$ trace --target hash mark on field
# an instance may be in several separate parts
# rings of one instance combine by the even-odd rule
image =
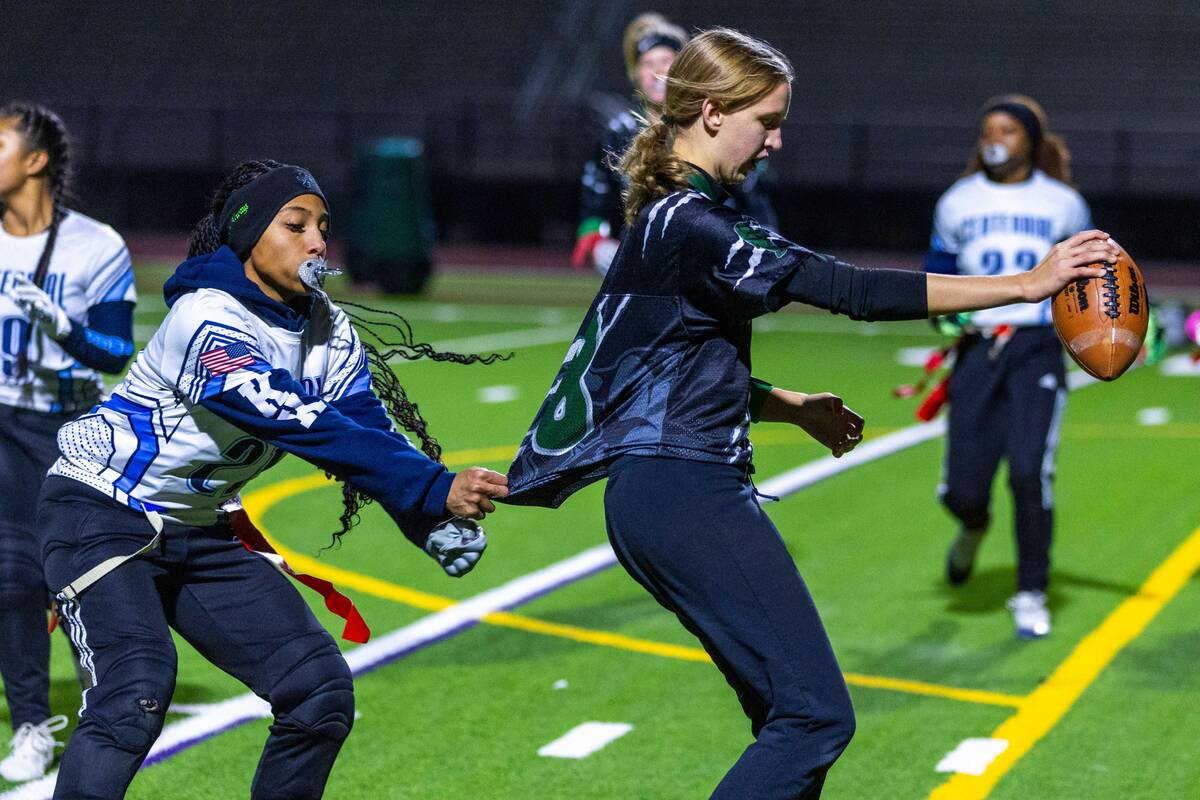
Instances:
[[[1142,426],[1159,426],[1167,424],[1171,418],[1170,411],[1164,407],[1149,407],[1139,410],[1137,417],[1138,424]]]
[[[633,725],[623,723],[585,722],[575,727],[559,738],[539,748],[538,756],[575,759],[582,759],[601,749],[617,739],[633,730]]]
[[[941,759],[934,769],[938,772],[950,772],[981,776],[994,759],[1006,750],[1009,744],[1007,740],[991,738],[968,738],[960,743],[955,749]]]
[[[478,401],[485,404],[496,404],[514,401],[518,398],[519,394],[518,387],[511,385],[496,385],[492,386],[483,387],[477,392]]]
[[[903,366],[924,367],[931,356],[942,348],[926,346],[920,346],[918,347],[908,347],[900,348],[896,354],[896,359],[897,363]]]

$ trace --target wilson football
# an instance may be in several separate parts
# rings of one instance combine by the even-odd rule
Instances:
[[[1107,381],[1115,380],[1132,364],[1140,351],[1147,331],[1149,314],[1148,297],[1141,272],[1127,252],[1122,248],[1116,264],[1108,267],[1105,276],[1074,281],[1054,296],[1052,303],[1052,317],[1055,330],[1064,347],[1079,366],[1094,377]]]

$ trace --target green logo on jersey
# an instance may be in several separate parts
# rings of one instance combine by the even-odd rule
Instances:
[[[585,385],[585,377],[604,338],[628,302],[628,297],[622,298],[611,319],[606,322],[603,315],[611,296],[601,300],[583,331],[572,343],[565,357],[559,374],[551,388],[532,435],[531,445],[536,452],[545,455],[558,455],[566,452],[579,443],[594,427],[592,399]]]
[[[735,224],[734,231],[740,238],[755,248],[770,253],[776,257],[781,257],[787,252],[788,244],[785,240],[751,220],[745,219]]]

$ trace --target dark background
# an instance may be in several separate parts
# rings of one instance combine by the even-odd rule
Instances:
[[[810,246],[920,250],[926,245],[934,201],[962,170],[984,99],[1014,90],[1038,98],[1072,149],[1076,181],[1102,225],[1140,256],[1193,260],[1200,247],[1200,2],[1085,2],[679,2],[308,2],[73,3],[0,1],[0,99],[32,99],[59,109],[72,131],[79,166],[75,205],[128,233],[185,231],[201,215],[206,197],[232,165],[244,157],[271,157],[309,166],[337,207],[346,196],[355,149],[374,135],[408,134],[424,139],[440,241],[568,246],[576,224],[579,171],[597,141],[600,115],[629,93],[620,54],[620,34],[635,13],[657,9],[691,30],[723,23],[766,39],[788,54],[797,70],[791,112],[783,130],[784,149],[772,162],[783,233]]]

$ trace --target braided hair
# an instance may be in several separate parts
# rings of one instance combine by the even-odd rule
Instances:
[[[389,360],[394,357],[410,360],[425,358],[462,364],[479,363],[488,364],[511,357],[492,353],[486,356],[437,351],[429,344],[416,341],[409,323],[404,317],[394,312],[372,308],[336,299],[336,305],[384,317],[384,320],[372,320],[360,313],[343,311],[360,332],[360,338],[371,374],[373,388],[391,417],[402,427],[419,438],[422,452],[434,461],[441,461],[441,447],[430,431],[416,404],[410,400]],[[225,179],[212,197],[208,214],[194,226],[189,242],[188,257],[214,252],[222,245],[217,219],[230,195],[264,173],[283,165],[279,162],[267,159],[244,161]],[[343,481],[343,511],[339,519],[340,529],[332,535],[330,547],[340,544],[342,536],[358,523],[361,510],[373,500]],[[375,328],[390,330],[381,334]],[[369,335],[375,342],[368,341],[364,335]]]
[[[20,101],[12,101],[0,107],[0,119],[14,120],[14,129],[22,136],[29,151],[46,152],[47,162],[44,173],[49,185],[52,207],[51,221],[46,241],[34,272],[33,281],[39,288],[43,287],[47,277],[61,222],[65,215],[65,202],[69,194],[71,169],[69,137],[63,121],[55,112],[41,105]],[[28,366],[28,354],[23,346],[16,365],[17,375],[23,374]],[[5,211],[0,204],[0,215]]]

